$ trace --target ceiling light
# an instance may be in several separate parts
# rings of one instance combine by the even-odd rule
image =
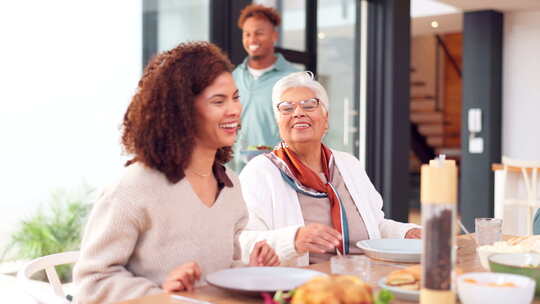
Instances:
[[[431,23],[431,27],[434,28],[438,28],[439,27],[439,23],[436,21],[432,21]]]

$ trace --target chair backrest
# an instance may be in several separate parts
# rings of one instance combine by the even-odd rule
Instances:
[[[538,174],[540,170],[540,161],[527,161],[514,159],[504,156],[503,155],[502,160],[504,167],[505,184],[503,189],[505,202],[506,204],[526,207],[527,211],[527,221],[525,222],[516,219],[517,222],[526,223],[527,227],[526,229],[529,236],[533,231],[533,222],[532,218],[534,209],[540,208],[540,203],[537,198],[538,190]],[[508,196],[508,186],[510,167],[518,168],[523,181],[524,187],[525,185],[526,199],[519,198],[517,193],[512,193]],[[514,192],[518,192],[515,186]]]
[[[502,162],[504,166],[504,169],[507,173],[509,167],[515,167],[520,168],[521,173],[524,180],[525,185],[527,194],[527,200],[532,204],[537,198],[537,193],[538,173],[540,170],[540,161],[526,161],[513,159],[503,156],[502,158]]]
[[[23,267],[17,274],[17,283],[22,289],[24,291],[41,303],[69,303],[63,290],[55,266],[75,263],[79,257],[79,251],[71,251],[40,257],[28,262]],[[31,279],[34,274],[45,269],[49,284],[52,289],[53,293],[44,293],[41,291],[37,291],[35,281]]]

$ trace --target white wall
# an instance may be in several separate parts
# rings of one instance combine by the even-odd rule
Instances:
[[[527,160],[540,160],[540,61],[538,57],[540,53],[540,11],[509,12],[504,14],[503,61],[503,97],[502,154],[510,157]]]
[[[48,200],[50,191],[56,188],[71,188],[80,185],[83,180],[93,187],[99,188],[113,180],[120,172],[124,160],[119,143],[119,126],[126,107],[141,75],[142,40],[142,0],[94,0],[90,1],[72,0],[22,0],[18,1],[1,1],[0,6],[0,36],[2,40],[0,53],[0,247],[5,242],[14,224],[24,216],[30,214],[40,203]]]

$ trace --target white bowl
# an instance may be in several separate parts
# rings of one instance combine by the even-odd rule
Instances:
[[[469,273],[459,276],[457,284],[458,294],[462,304],[475,304],[479,303],[502,304],[506,304],[510,303],[517,304],[528,304],[532,302],[536,285],[535,281],[525,276],[502,273]],[[495,283],[499,284],[508,283],[512,283],[516,285],[515,287],[492,286],[486,285],[489,283]],[[471,283],[466,281],[466,279],[473,279],[478,283]]]
[[[489,265],[488,259],[491,255],[501,253],[528,253],[530,250],[520,245],[510,245],[504,241],[500,241],[495,243],[492,245],[487,245],[481,246],[476,248],[482,267],[486,270],[490,270]]]

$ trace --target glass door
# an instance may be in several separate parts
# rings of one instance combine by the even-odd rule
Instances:
[[[344,0],[340,1],[330,0],[318,0],[317,33],[317,55],[318,79],[327,90],[330,102],[330,126],[329,131],[325,138],[325,142],[334,149],[357,155],[358,147],[358,92],[358,87],[360,83],[357,76],[358,64],[358,50],[359,46],[356,27],[357,21],[357,0]]]
[[[280,12],[282,23],[279,29],[279,39],[276,47],[276,51],[282,54],[286,59],[294,64],[301,70],[309,70],[316,74],[317,70],[316,66],[317,62],[316,55],[317,52],[316,35],[317,1],[309,0],[276,0],[274,4],[267,1],[254,1],[260,4],[266,5],[270,5]]]
[[[330,129],[324,140],[327,145],[335,149],[351,153],[358,156],[359,133],[358,129],[359,87],[360,83],[358,77],[359,63],[359,40],[357,26],[358,12],[356,0],[320,0],[316,1],[308,0],[277,0],[275,6],[280,12],[282,16],[282,25],[280,29],[280,39],[278,43],[278,50],[301,69],[314,71],[317,78],[326,89],[330,100]]]
[[[145,65],[152,56],[159,52],[171,49],[183,42],[201,40],[209,40],[210,36],[210,0],[143,0],[143,64]]]

